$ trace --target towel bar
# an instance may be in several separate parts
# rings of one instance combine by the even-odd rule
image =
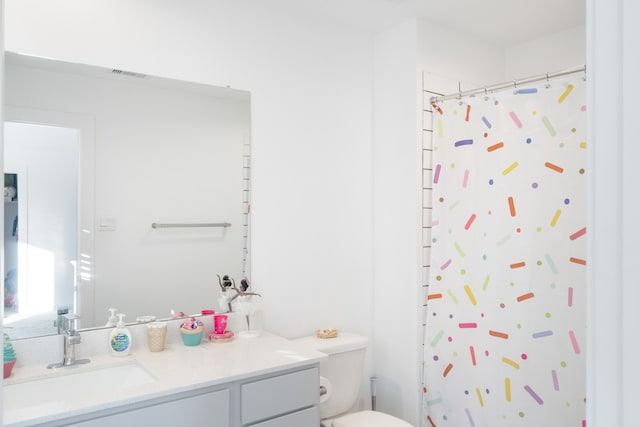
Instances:
[[[222,227],[226,228],[231,226],[231,223],[223,222],[225,223],[155,223],[155,222],[151,224],[151,227],[155,229],[158,228],[196,228],[201,227],[199,228],[206,227]]]

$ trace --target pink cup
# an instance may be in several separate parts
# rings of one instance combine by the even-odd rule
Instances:
[[[218,314],[214,315],[214,332],[217,334],[222,334],[226,331],[227,323],[227,317],[229,317],[225,314]]]

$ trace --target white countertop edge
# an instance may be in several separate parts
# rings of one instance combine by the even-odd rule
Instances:
[[[58,422],[68,418],[75,418],[99,411],[116,411],[118,407],[142,405],[152,400],[165,398],[172,395],[186,393],[279,372],[314,365],[327,357],[325,354],[300,347],[293,341],[262,331],[260,337],[250,338],[236,338],[229,343],[210,343],[205,340],[197,347],[186,347],[179,343],[172,343],[164,352],[154,353],[146,351],[139,351],[128,356],[120,358],[107,355],[93,356],[90,364],[70,368],[77,370],[84,368],[93,369],[130,363],[138,363],[158,379],[155,382],[129,388],[126,393],[101,396],[95,399],[89,398],[82,402],[67,402],[68,408],[55,411],[31,411],[29,418],[12,416],[11,408],[4,408],[3,426],[8,427],[23,427]],[[72,371],[51,371],[39,366],[21,368],[20,376],[13,376],[4,382],[5,389],[12,384],[17,384],[58,375],[74,374]],[[206,357],[225,356],[235,357],[239,354],[248,358],[247,366],[231,366],[228,373],[224,372],[226,367],[213,368],[209,366],[186,366],[181,362],[200,359],[204,363],[210,362]]]

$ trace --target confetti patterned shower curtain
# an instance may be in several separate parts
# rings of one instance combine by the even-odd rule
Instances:
[[[577,427],[585,426],[586,226],[586,129],[585,84],[583,75],[573,75],[487,95],[437,102],[433,116],[433,201],[430,274],[427,300],[424,356],[423,425],[430,427],[522,426]]]

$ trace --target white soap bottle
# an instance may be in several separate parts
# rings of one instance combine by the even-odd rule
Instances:
[[[125,326],[124,322],[122,319],[126,315],[122,313],[118,313],[119,320],[116,324],[116,326],[110,334],[109,343],[112,354],[116,356],[127,356],[129,352],[131,345],[131,335],[129,331]]]
[[[117,323],[117,319],[118,320],[115,313],[118,310],[115,308],[109,308],[110,315],[107,322],[105,326],[108,327],[115,327]]]

